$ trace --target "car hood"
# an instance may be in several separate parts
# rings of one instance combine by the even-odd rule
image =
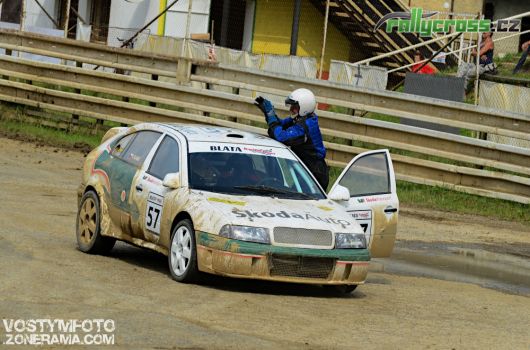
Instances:
[[[206,204],[201,206],[205,210],[209,210],[210,222],[221,226],[225,224],[242,225],[264,227],[271,229],[275,227],[285,227],[328,230],[335,232],[341,232],[364,233],[359,225],[345,210],[342,206],[328,199],[322,200],[297,200],[258,196],[240,196],[196,191],[196,199]],[[219,232],[220,227],[216,227],[212,233]]]

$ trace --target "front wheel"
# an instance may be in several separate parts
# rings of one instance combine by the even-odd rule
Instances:
[[[78,212],[76,226],[76,236],[79,249],[85,253],[94,254],[107,254],[113,247],[116,240],[111,237],[105,237],[100,234],[100,227],[101,217],[99,199],[96,193],[92,191],[87,191],[81,199],[81,204]]]
[[[195,238],[195,234],[191,220],[185,219],[178,223],[173,230],[170,243],[168,258],[169,267],[172,278],[177,281],[187,283],[195,281],[198,279],[199,273],[197,265],[197,258]]]

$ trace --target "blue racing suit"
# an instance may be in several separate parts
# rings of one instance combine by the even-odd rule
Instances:
[[[324,190],[326,190],[329,182],[329,173],[327,165],[325,161],[326,152],[318,123],[318,117],[314,112],[306,116],[293,118],[289,117],[282,120],[276,116],[276,119],[270,118],[268,133],[270,137],[291,147],[295,154],[300,158],[313,174]]]

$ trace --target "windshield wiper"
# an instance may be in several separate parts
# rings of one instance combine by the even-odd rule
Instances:
[[[304,193],[297,192],[285,189],[282,189],[266,186],[261,185],[257,186],[253,186],[249,185],[247,186],[234,186],[235,189],[239,189],[248,190],[258,193],[265,194],[282,194],[299,196],[308,199],[315,199],[314,197],[308,194]]]

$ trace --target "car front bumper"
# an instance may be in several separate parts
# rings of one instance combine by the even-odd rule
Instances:
[[[371,253],[366,249],[314,249],[276,246],[230,239],[203,232],[197,231],[196,234],[198,266],[200,271],[233,277],[313,284],[346,285],[363,284],[366,278]]]

